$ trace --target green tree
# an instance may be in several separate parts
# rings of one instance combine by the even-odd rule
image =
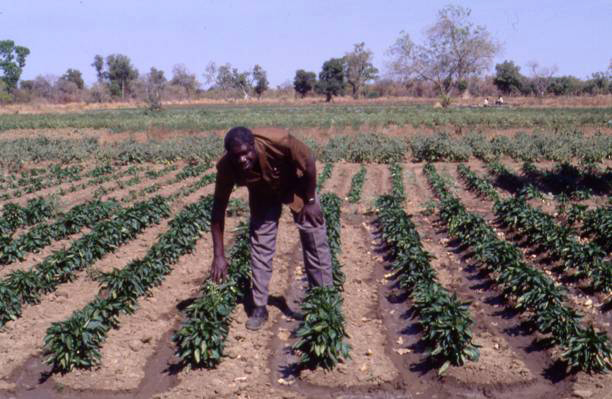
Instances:
[[[302,69],[297,70],[294,78],[293,86],[295,91],[300,94],[301,98],[304,98],[308,93],[314,89],[316,82],[316,74],[313,72],[308,72]]]
[[[0,43],[0,71],[2,74],[0,78],[4,83],[5,91],[11,92],[16,88],[26,62],[26,58],[30,54],[30,50],[26,47],[15,45],[14,41],[10,40],[2,40]]]
[[[215,86],[225,93],[229,93],[233,91],[237,91],[242,92],[243,98],[247,99],[249,96],[248,94],[252,86],[252,83],[250,77],[251,73],[247,71],[241,72],[236,68],[232,68],[231,64],[227,63],[220,66],[216,69],[217,74],[215,80]]]
[[[371,80],[376,79],[379,70],[373,66],[372,61],[373,54],[370,50],[365,49],[365,43],[361,42],[354,45],[353,51],[345,54],[344,58],[345,66],[344,74],[347,82],[351,88],[353,98],[358,98],[360,90],[364,84]]]
[[[79,70],[70,68],[65,72],[65,74],[60,77],[60,80],[64,80],[65,81],[74,83],[78,89],[83,89],[84,87],[84,81],[82,77],[82,73]]]
[[[94,60],[91,65],[95,68],[98,82],[102,83],[105,77],[104,74],[104,58],[100,55],[94,55]]]
[[[513,61],[506,60],[502,63],[495,65],[496,73],[494,83],[501,92],[505,94],[509,94],[515,92],[521,92],[523,81],[526,79],[521,75],[519,66],[515,65]]]
[[[120,54],[110,54],[106,59],[107,70],[104,74],[110,85],[111,94],[115,96],[121,95],[121,98],[124,99],[126,93],[130,93],[131,89],[131,83],[138,78],[138,71],[132,66],[131,61],[128,56]]]
[[[590,79],[584,82],[583,91],[586,93],[594,95],[597,94],[607,94],[612,88],[611,79],[612,81],[612,76],[609,77],[605,72],[597,72],[592,74]]]
[[[150,71],[145,77],[145,87],[147,96],[146,101],[149,110],[154,111],[160,111],[162,108],[162,97],[163,91],[165,87],[166,81],[163,70],[159,70],[154,67],[151,67]]]
[[[315,89],[318,93],[326,96],[326,102],[330,102],[334,96],[343,95],[344,93],[344,86],[345,82],[344,77],[344,63],[342,58],[332,58],[324,63],[321,71],[319,74],[319,79],[315,85]]]
[[[494,57],[499,51],[501,47],[492,37],[484,26],[474,25],[469,19],[471,13],[470,9],[459,6],[449,5],[438,12],[438,20],[426,30],[424,44],[416,45],[411,39],[408,33],[401,32],[400,36],[387,52],[391,59],[389,65],[391,72],[404,83],[415,79],[431,82],[441,96],[447,98],[451,95],[451,91],[462,81],[467,81],[471,77],[478,76],[488,69]]]
[[[562,76],[560,77],[552,77],[546,91],[555,95],[575,95],[579,93],[582,89],[583,85],[581,81],[577,78],[573,76]]]
[[[261,97],[261,96],[268,88],[269,83],[267,79],[267,74],[265,70],[259,65],[255,65],[253,69],[252,76],[255,82],[254,89],[258,99]]]

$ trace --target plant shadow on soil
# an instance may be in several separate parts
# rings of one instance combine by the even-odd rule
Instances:
[[[520,311],[507,302],[503,293],[497,290],[494,282],[487,271],[478,267],[473,258],[475,253],[456,239],[450,239],[446,244],[448,249],[458,257],[465,264],[466,280],[472,283],[468,288],[471,290],[484,291],[488,293],[481,301],[490,306],[499,307],[500,309],[492,312],[492,316],[514,323],[502,329],[503,333],[510,337],[521,337],[526,338],[532,336],[536,332],[533,324],[528,320],[520,320]],[[566,370],[565,364],[559,360],[555,360],[550,364],[545,366],[540,376],[552,384],[562,383],[570,375]],[[547,337],[541,338],[535,337],[523,349],[526,354],[531,354],[538,352],[543,356],[549,357],[548,352],[555,344]],[[435,232],[439,234],[450,235],[440,219],[435,222],[438,227]]]
[[[413,342],[407,346],[414,354],[421,355],[421,360],[409,364],[409,370],[421,376],[425,375],[431,371],[439,368],[443,363],[432,360],[429,356],[424,356],[429,352],[426,343],[421,339],[422,329],[417,321],[418,315],[416,309],[412,305],[399,315],[399,320],[410,323],[401,329],[401,327],[395,332],[400,336],[408,337]],[[372,225],[377,227],[372,234],[378,244],[374,246],[373,250],[376,254],[381,255],[385,263],[384,270],[388,272],[392,272],[392,265],[391,263],[394,259],[391,248],[382,241],[382,231],[377,220],[373,220]],[[391,276],[392,284],[387,287],[387,291],[384,296],[390,305],[396,305],[409,302],[410,296],[406,289],[401,287],[396,275]]]

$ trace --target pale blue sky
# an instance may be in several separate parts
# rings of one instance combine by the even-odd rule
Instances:
[[[318,72],[324,60],[349,52],[355,43],[363,41],[374,53],[376,66],[384,70],[386,51],[403,30],[409,32],[415,41],[419,42],[424,29],[435,21],[437,11],[450,1],[388,0],[365,1],[357,0],[300,1],[184,0],[163,1],[153,0],[0,0],[0,39],[11,39],[31,49],[22,79],[30,79],[40,74],[62,75],[68,67],[82,70],[87,84],[95,81],[95,71],[90,65],[95,54],[121,53],[128,55],[142,74],[152,66],[163,69],[169,79],[173,65],[183,63],[203,81],[202,74],[209,60],[221,64],[229,62],[240,69],[251,69],[256,62],[264,67],[273,86],[293,79],[296,70],[301,68]],[[497,61],[512,59],[527,73],[527,62],[534,60],[545,66],[558,66],[558,74],[571,74],[585,79],[593,72],[606,70],[612,56],[612,0],[573,1],[553,0],[473,0],[454,2],[472,9],[472,20],[487,27],[494,37],[505,46]]]

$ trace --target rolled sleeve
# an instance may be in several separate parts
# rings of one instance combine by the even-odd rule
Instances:
[[[288,146],[291,159],[296,168],[302,176],[306,172],[308,160],[313,156],[313,154],[309,147],[299,140],[290,134],[289,133],[288,142]]]

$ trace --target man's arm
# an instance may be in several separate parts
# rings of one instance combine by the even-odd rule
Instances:
[[[289,134],[290,149],[292,159],[297,168],[301,171],[303,175],[301,180],[303,185],[300,189],[305,195],[305,202],[302,210],[297,216],[298,222],[303,223],[305,220],[313,226],[324,224],[324,218],[319,204],[315,201],[317,176],[316,167],[316,163],[314,155],[310,149],[303,143]]]
[[[306,164],[306,168],[304,172],[304,181],[305,185],[304,190],[306,197],[306,201],[312,198],[315,198],[316,193],[317,175],[316,166],[316,162],[313,154],[310,154],[307,160]]]
[[[228,265],[225,258],[224,247],[224,234],[225,214],[233,186],[233,185],[221,180],[218,173],[215,187],[214,198],[211,219],[211,230],[213,242],[213,258],[211,270],[211,276],[214,281],[221,281],[226,277]]]

